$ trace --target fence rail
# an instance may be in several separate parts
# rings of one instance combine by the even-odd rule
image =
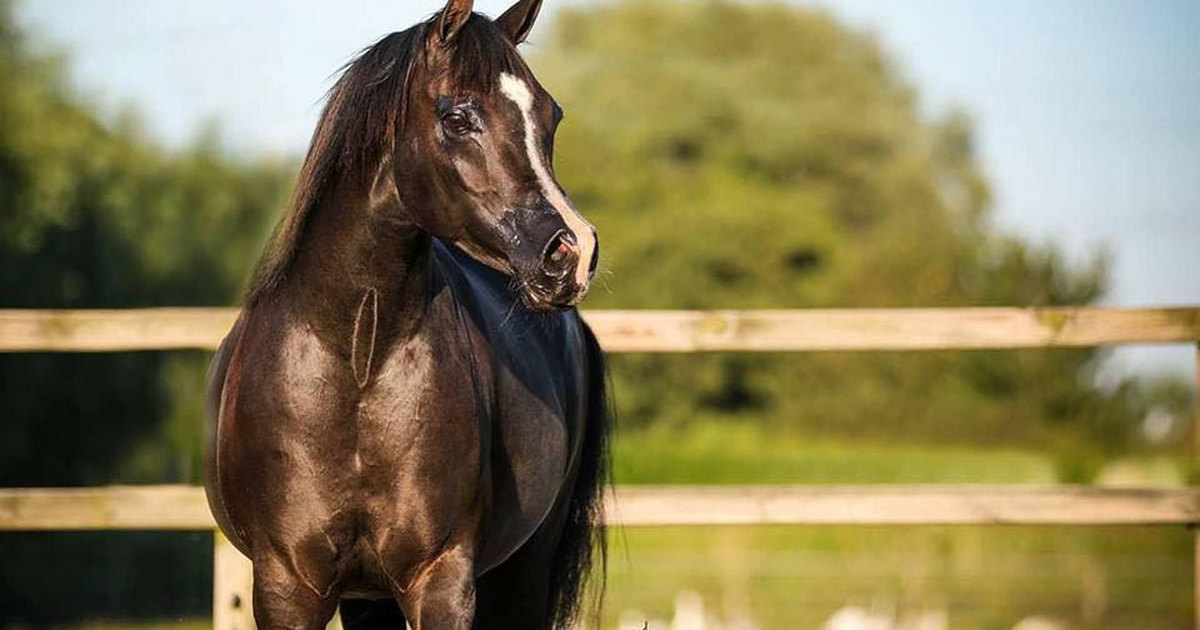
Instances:
[[[1128,489],[1067,486],[921,486],[875,485],[871,486],[623,486],[606,498],[609,521],[612,526],[725,525],[1182,525],[1200,524],[1200,491],[1188,489]],[[95,530],[210,530],[215,528],[202,488],[189,486],[130,486],[68,489],[0,489],[0,531]]]
[[[653,352],[660,353],[744,351],[764,352],[801,351],[927,350],[1078,347],[1146,343],[1200,342],[1200,307],[1128,309],[1066,308],[856,309],[728,311],[583,311],[607,352]],[[238,315],[235,308],[162,308],[130,310],[0,310],[0,352],[77,352],[198,349],[215,349]]]
[[[1008,308],[763,311],[588,311],[583,314],[608,352],[723,352],[944,350],[1077,347],[1156,343],[1200,343],[1200,307],[1127,309],[1067,308],[1024,309]],[[798,524],[811,525],[1200,525],[1200,489],[1112,489],[1089,487],[965,486],[721,486],[715,487],[623,487],[608,499],[610,523],[618,526]],[[164,308],[116,311],[0,310],[0,352],[76,352],[214,349],[238,315],[235,308]],[[212,530],[214,526],[201,489],[183,485],[62,489],[0,489],[0,531],[65,530]],[[214,629],[250,629],[250,563],[218,533],[214,549]],[[1200,528],[1196,536],[1196,601],[1200,604]],[[1200,352],[1196,364],[1200,382]]]

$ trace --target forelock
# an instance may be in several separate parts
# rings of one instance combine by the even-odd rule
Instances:
[[[450,71],[455,82],[460,88],[485,93],[498,89],[501,76],[505,74],[520,78],[528,84],[532,78],[530,70],[504,31],[490,20],[474,13],[456,37],[451,58]]]

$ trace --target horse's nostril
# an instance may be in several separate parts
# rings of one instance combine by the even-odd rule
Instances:
[[[578,249],[574,236],[566,230],[561,230],[552,237],[545,248],[543,256],[544,263],[549,269],[556,270],[566,269],[571,261],[573,255],[578,255]]]
[[[552,262],[560,262],[566,259],[570,251],[569,247],[563,242],[559,242],[558,247],[550,254],[549,259]]]

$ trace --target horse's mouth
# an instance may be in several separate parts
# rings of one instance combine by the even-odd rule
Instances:
[[[581,288],[577,286],[573,286],[564,291],[548,291],[535,285],[526,283],[521,285],[520,298],[524,306],[532,311],[542,313],[553,313],[562,312],[577,307],[587,295],[587,288]]]

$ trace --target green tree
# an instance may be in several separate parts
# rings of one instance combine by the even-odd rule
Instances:
[[[989,187],[976,162],[970,122],[961,112],[930,120],[920,114],[917,94],[869,34],[845,28],[825,13],[778,4],[648,0],[567,8],[536,48],[534,63],[543,81],[569,111],[558,138],[558,174],[577,202],[595,222],[604,242],[601,278],[588,307],[697,308],[875,307],[998,305],[1053,306],[1090,304],[1103,295],[1107,276],[1104,258],[1082,267],[1069,265],[1054,245],[1036,246],[999,232],[988,223]],[[652,422],[687,423],[696,418],[753,419],[769,422],[776,430],[810,434],[1071,447],[1081,442],[1108,453],[1124,446],[1144,409],[1129,403],[1132,383],[1110,392],[1089,385],[1100,355],[1094,349],[1075,351],[775,356],[623,356],[614,360],[617,398],[625,427]]]
[[[132,115],[105,121],[66,85],[63,58],[39,51],[16,25],[9,0],[0,0],[0,308],[109,308],[199,304],[224,305],[235,302],[243,279],[276,215],[294,168],[291,164],[234,160],[222,154],[216,136],[203,136],[183,151],[165,150],[146,138]],[[5,406],[0,423],[0,486],[73,486],[138,481],[197,483],[204,425],[201,398],[206,357],[203,353],[0,354],[0,394]],[[84,611],[96,616],[177,614],[184,610],[202,614],[206,608],[208,536],[199,541],[167,535],[27,535],[0,536],[0,625],[19,620],[37,624],[75,617]]]
[[[0,306],[32,308],[125,307],[233,303],[288,185],[291,164],[237,162],[222,155],[214,135],[202,137],[183,151],[167,151],[146,140],[132,115],[113,121],[100,120],[66,85],[61,58],[37,52],[16,26],[8,2],[0,4],[0,209]],[[133,354],[0,356],[7,416],[0,428],[0,484],[15,485],[98,483],[113,478],[138,435],[152,434],[172,411],[168,381],[181,369],[178,356]],[[156,473],[178,481],[195,481],[189,463]],[[197,436],[202,425],[198,410],[187,419]],[[203,365],[203,357],[183,357],[187,365]],[[198,383],[194,369],[187,379]],[[195,450],[190,438],[185,453]]]

